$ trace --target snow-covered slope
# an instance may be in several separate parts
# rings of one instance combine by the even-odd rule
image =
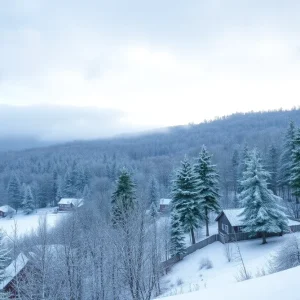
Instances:
[[[204,289],[197,292],[183,294],[181,295],[163,298],[165,300],[226,300],[224,299],[233,300],[270,300],[268,299],[277,300],[281,300],[285,299],[292,300],[299,300],[300,298],[299,287],[300,267],[296,267],[288,270],[270,275],[249,280],[238,283],[225,285],[221,287],[217,287]]]
[[[21,210],[12,218],[7,217],[5,218],[0,218],[0,228],[1,232],[10,237],[14,237],[15,233],[15,228],[17,232],[17,236],[21,236],[25,234],[31,233],[32,231],[37,229],[40,221],[44,218],[46,218],[48,227],[52,227],[55,226],[59,220],[68,214],[53,214],[53,208],[46,208],[44,209],[40,209],[33,213],[29,215],[24,215]]]
[[[200,290],[213,289],[223,290],[230,286],[234,289],[237,282],[237,278],[241,265],[241,261],[237,251],[237,246],[233,243],[230,244],[232,252],[232,259],[229,263],[225,254],[225,247],[221,242],[216,242],[189,255],[182,261],[176,264],[167,275],[163,277],[162,282],[164,289],[163,296],[171,296]],[[238,244],[247,270],[253,277],[257,277],[264,269],[268,272],[268,263],[274,254],[291,235],[288,234],[281,237],[277,237],[269,238],[267,245],[261,245],[261,240],[257,239],[239,242]],[[201,268],[201,261],[208,258],[212,264],[212,269]]]

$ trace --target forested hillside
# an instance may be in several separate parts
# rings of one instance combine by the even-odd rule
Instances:
[[[37,207],[43,207],[47,205],[55,205],[60,197],[82,196],[102,203],[103,207],[109,209],[110,198],[112,189],[121,169],[125,167],[132,173],[137,187],[137,198],[147,201],[150,183],[153,178],[158,182],[160,197],[168,197],[170,192],[171,179],[174,169],[178,167],[185,154],[190,158],[197,157],[204,143],[211,154],[220,176],[222,201],[220,205],[231,206],[233,195],[236,190],[237,173],[241,172],[243,152],[248,148],[258,147],[267,166],[277,170],[284,136],[290,121],[294,121],[296,126],[300,126],[300,110],[278,111],[256,113],[238,114],[217,119],[213,121],[169,128],[155,133],[149,133],[144,135],[101,140],[76,142],[60,145],[15,152],[4,152],[0,154],[0,200],[2,204],[10,202],[10,195],[15,194],[14,206],[20,206],[23,200],[25,191],[29,185]],[[272,158],[274,163],[270,165]]]

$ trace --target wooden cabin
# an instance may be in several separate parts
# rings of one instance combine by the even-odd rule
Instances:
[[[19,299],[17,284],[21,281],[26,280],[26,271],[28,267],[29,269],[29,260],[27,256],[23,253],[21,252],[17,257],[16,259],[12,261],[10,265],[5,269],[4,274],[4,279],[1,283],[0,285],[0,289],[4,291],[9,294],[9,298],[12,299]]]
[[[231,240],[245,240],[253,238],[259,238],[261,237],[259,233],[252,235],[243,231],[245,227],[241,214],[243,211],[243,207],[238,209],[225,209],[217,216],[216,220],[218,223],[218,231],[221,237],[227,236]],[[296,220],[289,219],[288,223],[291,232],[300,231],[300,222]],[[267,236],[275,236],[282,235],[282,233],[268,233]]]
[[[74,209],[82,206],[84,201],[82,200],[84,199],[76,198],[62,198],[58,203],[58,211],[62,212],[65,211],[70,211],[74,210]]]
[[[4,218],[5,217],[9,216],[13,216],[16,212],[17,211],[10,206],[8,205],[4,205],[0,207],[0,217]]]
[[[162,213],[166,213],[170,212],[171,208],[171,201],[173,200],[169,199],[163,198],[161,200],[160,198],[159,207],[159,212]]]

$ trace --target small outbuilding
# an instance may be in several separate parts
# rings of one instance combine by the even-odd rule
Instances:
[[[58,203],[58,211],[71,211],[82,206],[84,202],[85,201],[81,198],[62,198]]]
[[[162,213],[166,213],[170,212],[171,207],[171,203],[172,199],[170,199],[162,198],[161,200],[160,198],[160,202],[159,211]]]
[[[10,206],[8,205],[4,205],[0,207],[0,217],[4,218],[5,217],[14,215],[16,212],[17,211]]]

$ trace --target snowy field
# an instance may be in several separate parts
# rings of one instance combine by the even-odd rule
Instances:
[[[234,300],[270,300],[268,299],[277,300],[281,300],[285,299],[290,300],[300,300],[299,289],[300,267],[296,267],[285,271],[237,283],[233,286],[229,284],[221,286],[215,286],[215,288],[209,288],[186,294],[182,294],[177,296],[164,298],[162,299],[169,300],[223,300],[227,299]]]
[[[5,218],[0,218],[0,230],[6,235],[12,238],[14,237],[15,228],[17,228],[17,236],[19,237],[23,235],[28,234],[37,229],[40,221],[41,220],[46,217],[48,227],[52,227],[55,226],[59,220],[66,216],[67,214],[60,213],[54,214],[53,212],[54,208],[46,208],[44,209],[40,209],[29,215],[24,215],[22,211],[20,211],[12,218],[7,217]]]
[[[163,277],[162,282],[166,291],[162,296],[168,296],[214,288],[223,290],[233,285],[232,289],[236,288],[237,281],[236,277],[241,267],[241,262],[237,253],[237,246],[233,243],[230,244],[233,252],[233,261],[228,262],[225,253],[225,247],[221,242],[216,242],[184,258],[184,260],[175,265],[170,272],[170,273]],[[262,246],[260,238],[248,241],[242,241],[238,243],[242,255],[247,269],[254,278],[265,268],[266,270],[268,262],[277,250],[291,235],[286,234],[282,237],[274,237],[268,239],[268,244]],[[207,257],[212,263],[212,269],[200,269],[200,262]],[[213,300],[218,298],[209,298]],[[226,299],[222,297],[218,299]]]

